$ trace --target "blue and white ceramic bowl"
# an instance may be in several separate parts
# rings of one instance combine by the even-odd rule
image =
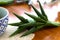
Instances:
[[[0,7],[0,35],[2,35],[5,31],[8,24],[8,15],[9,13],[7,9],[2,7]]]

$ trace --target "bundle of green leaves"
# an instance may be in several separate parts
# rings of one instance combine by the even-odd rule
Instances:
[[[24,30],[28,30],[28,31],[24,33],[21,37],[28,35],[37,31],[44,27],[49,26],[53,26],[57,27],[60,26],[60,23],[54,22],[49,21],[47,15],[45,13],[43,8],[42,7],[41,3],[38,1],[40,8],[41,12],[39,12],[32,4],[31,6],[34,10],[36,12],[37,16],[26,13],[24,13],[33,19],[32,23],[31,21],[30,23],[29,20],[24,18],[24,17],[18,15],[14,13],[13,13],[20,21],[21,19],[21,22],[8,24],[14,26],[18,26],[17,30],[12,34],[9,36],[11,37],[20,33],[24,31]]]

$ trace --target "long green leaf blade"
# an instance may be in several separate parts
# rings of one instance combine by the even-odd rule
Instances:
[[[29,21],[25,19],[25,18],[14,13],[13,13],[15,16],[23,22],[26,23]]]
[[[9,36],[11,37],[16,35],[20,33],[28,27],[30,26],[30,27],[34,25],[34,23],[28,23],[20,25],[18,29],[11,35]]]
[[[9,36],[10,37],[14,36],[22,32],[23,31],[25,30],[20,31],[19,27],[16,31]]]
[[[41,19],[46,20],[46,19],[36,8],[32,5],[31,5],[34,10],[36,13]]]
[[[42,7],[41,2],[40,4],[39,0],[38,1],[41,11],[42,15],[44,16],[46,20],[48,20],[47,15],[45,13],[44,9]]]
[[[21,37],[28,35],[35,32],[36,31],[37,31],[42,28],[44,27],[42,25],[38,27],[34,27],[29,30],[22,35]]]
[[[24,13],[36,21],[44,23],[45,23],[47,22],[39,17],[37,17],[33,15],[26,13]]]
[[[7,24],[13,26],[18,26],[24,23],[22,22],[16,22],[18,23],[13,23]]]
[[[32,27],[36,25],[36,26],[43,25],[43,23],[38,23],[40,22],[36,23],[28,23],[20,25],[18,29],[12,34],[9,36],[11,37],[16,35],[20,33],[28,28]]]
[[[36,29],[34,26],[33,28],[32,28],[23,34],[21,37],[28,35],[34,32]]]

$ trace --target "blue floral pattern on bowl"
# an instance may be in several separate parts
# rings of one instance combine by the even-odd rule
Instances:
[[[2,35],[5,31],[8,24],[8,15],[7,17],[1,20],[0,21],[0,35]]]

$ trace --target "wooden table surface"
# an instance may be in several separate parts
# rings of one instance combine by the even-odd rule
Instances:
[[[60,27],[56,27],[58,28],[46,29],[44,29],[40,31],[35,32],[35,38],[34,36],[33,40],[60,40]],[[3,6],[8,9],[10,13],[10,16],[14,16],[12,14],[12,12],[14,12],[18,14],[22,14],[25,10],[29,12],[31,11],[31,8],[25,3],[21,4],[17,4],[19,5],[15,4],[11,5],[12,6]],[[58,16],[56,19],[57,22],[57,20],[60,21],[60,13],[59,11]]]

